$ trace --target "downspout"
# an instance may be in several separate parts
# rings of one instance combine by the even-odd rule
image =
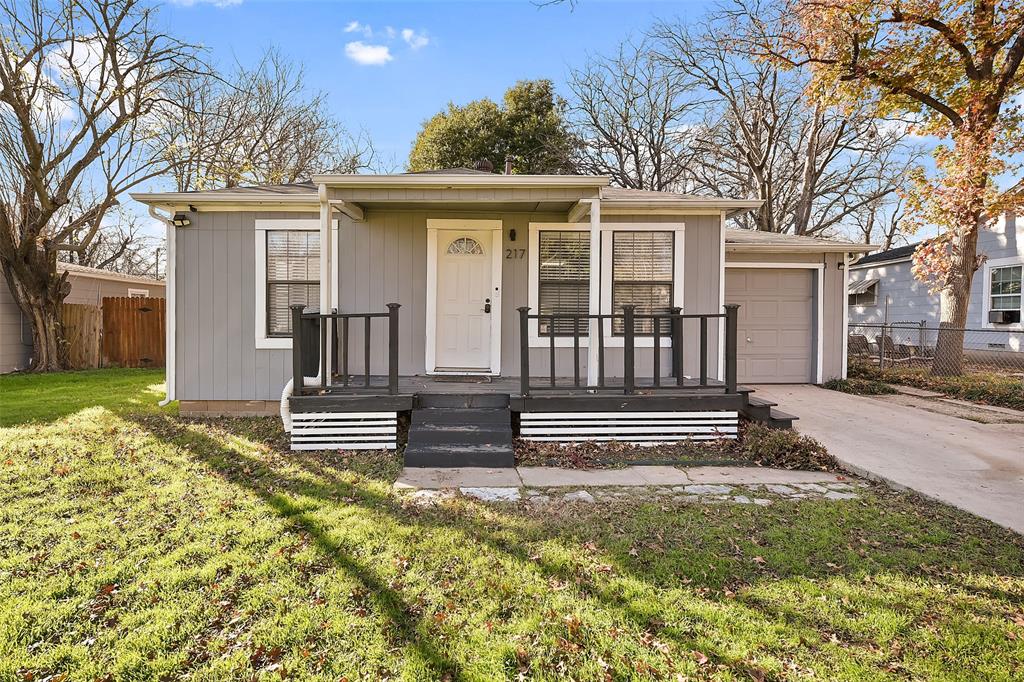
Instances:
[[[172,219],[157,212],[156,207],[148,206],[148,212],[151,217],[162,222],[165,226],[166,256],[167,260],[165,292],[166,314],[165,335],[165,372],[166,394],[165,399],[159,402],[159,406],[164,407],[176,399],[176,383],[175,379],[176,369],[176,293],[175,289],[176,279],[176,234]]]
[[[843,277],[843,298],[842,302],[843,308],[842,322],[843,326],[840,336],[842,344],[842,358],[841,379],[848,379],[849,326],[849,270],[852,263],[851,254],[845,251],[842,255]]]

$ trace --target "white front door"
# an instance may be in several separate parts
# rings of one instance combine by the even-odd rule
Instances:
[[[449,371],[486,372],[491,370],[491,316],[501,314],[496,305],[492,280],[492,232],[480,230],[438,230],[437,243],[437,278],[435,371]]]

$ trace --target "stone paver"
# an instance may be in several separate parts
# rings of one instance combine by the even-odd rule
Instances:
[[[705,495],[722,495],[732,493],[732,487],[724,485],[690,485],[685,487],[685,491],[690,494]]]
[[[1024,534],[1024,424],[984,424],[909,406],[807,386],[757,386],[757,395],[778,403],[781,409],[799,416],[797,429],[821,441],[833,456],[854,472],[899,487],[910,488],[924,495],[958,507]]]
[[[585,470],[548,467],[519,467],[518,471],[524,485],[534,487],[576,487],[599,486],[643,486],[685,484],[690,482],[686,474],[681,470],[668,466],[633,466],[620,469],[597,469]]]
[[[500,488],[490,487],[464,487],[459,489],[463,495],[487,502],[502,501],[517,501],[521,499],[519,487]]]
[[[711,504],[728,503],[767,506],[779,499],[818,499],[849,500],[858,498],[857,488],[865,484],[858,481],[839,481],[835,475],[783,470],[716,467],[705,477],[700,467],[685,469],[663,466],[634,466],[612,470],[579,470],[533,467],[515,469],[406,469],[396,484],[396,488],[415,490],[406,498],[413,504],[424,506],[441,504],[459,495],[489,503],[516,503],[522,501],[534,508],[556,503],[610,503],[626,499],[642,499],[689,504]],[[725,483],[691,482],[703,478],[729,481]],[[775,495],[774,499],[759,496],[765,492]],[[556,488],[573,488],[556,495]],[[785,483],[767,483],[763,481],[785,481]]]

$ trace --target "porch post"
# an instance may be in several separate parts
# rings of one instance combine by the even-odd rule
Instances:
[[[589,272],[589,315],[594,316],[599,315],[601,310],[600,272],[601,256],[601,226],[600,199],[591,199],[590,204],[590,249]],[[600,345],[598,341],[603,332],[603,325],[601,320],[593,316],[589,321],[587,381],[588,386],[596,386],[599,381]]]
[[[328,314],[332,312],[332,284],[331,280],[333,253],[331,222],[332,214],[332,209],[328,200],[327,190],[325,184],[319,184],[318,189],[318,195],[320,206],[320,257],[319,308],[321,314]],[[322,348],[320,357],[324,360],[320,368],[322,381],[329,386],[332,373],[333,353],[325,352],[326,348]],[[326,333],[321,333],[321,338],[328,349],[334,342],[333,325],[328,324],[327,319],[321,318],[320,322],[321,326],[326,327]]]

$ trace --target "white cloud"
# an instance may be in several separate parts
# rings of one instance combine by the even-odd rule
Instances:
[[[396,30],[391,26],[386,26],[384,32],[388,39],[394,39],[396,35]]]
[[[348,58],[357,63],[363,65],[383,65],[393,60],[389,47],[385,45],[378,45],[366,44],[361,41],[355,41],[345,44],[345,53]]]
[[[429,39],[425,32],[416,32],[415,30],[408,28],[403,28],[401,34],[403,39],[414,51],[422,48],[429,44]]]

